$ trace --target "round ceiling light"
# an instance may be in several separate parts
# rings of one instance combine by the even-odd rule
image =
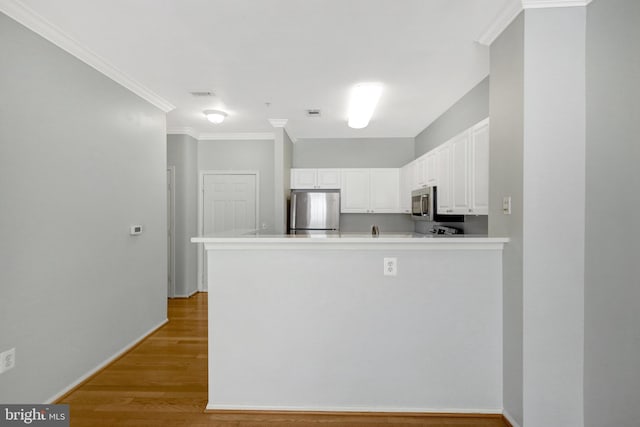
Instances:
[[[219,110],[206,110],[205,109],[204,114],[206,116],[207,120],[215,124],[217,124],[222,123],[227,116],[227,113],[224,112]]]

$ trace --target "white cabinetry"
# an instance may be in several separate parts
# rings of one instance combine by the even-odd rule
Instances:
[[[481,122],[447,142],[436,150],[436,165],[438,172],[438,213],[460,215],[458,214],[488,215],[489,152],[489,123],[488,119]]]
[[[424,155],[415,160],[416,167],[415,168],[415,174],[416,188],[422,188],[427,187],[427,162],[426,155]]]
[[[488,215],[489,205],[489,129],[489,121],[485,120],[472,128],[469,142],[470,160],[470,205],[469,213],[476,215]]]
[[[427,186],[438,186],[437,177],[437,171],[436,154],[433,150],[424,156],[425,158],[425,179]]]
[[[341,213],[395,213],[399,212],[399,169],[395,168],[388,169],[342,169]]]
[[[443,214],[452,213],[453,204],[451,198],[451,170],[450,166],[451,158],[451,151],[449,143],[445,143],[436,150],[435,156],[438,175],[437,179],[438,183],[437,212]]]
[[[341,189],[341,169],[308,169],[304,168],[302,169],[291,169],[291,189]]]
[[[416,188],[416,161],[407,164],[400,169],[399,204],[400,212],[405,213],[411,213],[411,192]]]

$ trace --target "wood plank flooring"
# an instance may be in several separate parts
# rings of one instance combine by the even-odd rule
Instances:
[[[200,293],[188,299],[169,299],[168,308],[169,322],[144,340],[137,346],[60,399],[56,403],[69,403],[71,427],[128,426],[145,427],[149,426],[230,427],[280,426],[297,427],[316,427],[320,426],[341,427],[389,426],[400,427],[431,426],[480,427],[509,427],[501,416],[484,416],[416,414],[399,415],[393,414],[295,413],[260,412],[204,412],[207,401],[207,293]]]

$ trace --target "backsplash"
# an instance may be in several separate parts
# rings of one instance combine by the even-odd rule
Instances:
[[[448,226],[463,230],[464,234],[481,235],[486,236],[488,233],[488,215],[479,215],[477,216],[465,216],[465,221],[452,223],[443,222],[421,221],[415,221],[415,226],[414,230],[416,233],[429,234],[432,227],[437,224]]]

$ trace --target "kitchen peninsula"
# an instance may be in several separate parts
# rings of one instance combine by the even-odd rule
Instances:
[[[209,306],[209,409],[332,411],[376,411],[502,413],[502,247],[509,239],[466,236],[454,237],[437,237],[414,234],[339,234],[320,237],[235,233],[193,238],[192,242],[203,243],[207,254]],[[395,266],[395,275],[387,275],[390,260]]]

